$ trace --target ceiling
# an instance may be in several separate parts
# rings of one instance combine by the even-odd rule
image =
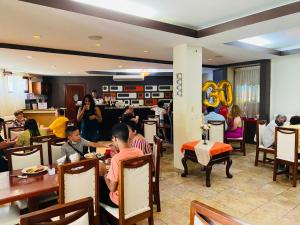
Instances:
[[[137,26],[103,19],[57,9],[36,5],[15,0],[8,1],[0,1],[0,27],[6,29],[1,29],[0,38],[0,43],[6,43],[72,50],[116,55],[172,61],[173,56],[172,51],[173,47],[184,43],[196,46],[203,46],[203,64],[219,65],[253,60],[274,58],[275,56],[243,49],[223,44],[249,37],[282,31],[300,26],[300,13],[298,13],[216,34],[198,39]],[[136,62],[121,60],[87,57],[6,49],[0,48],[0,68],[16,71],[46,75],[82,75],[89,70],[117,70],[121,64],[122,69],[172,69],[172,65]],[[192,27],[204,27],[223,22],[259,11],[295,1],[287,1],[255,0],[249,1],[243,0],[239,1],[219,0],[203,1],[190,0],[188,5],[186,1],[176,0],[166,0],[162,1],[152,0],[133,0],[158,10],[155,19]],[[92,41],[87,38],[91,35],[99,35],[103,37],[100,41]],[[32,35],[40,35],[41,39],[35,39]],[[102,45],[97,48],[96,43]],[[26,57],[31,55],[31,59]]]

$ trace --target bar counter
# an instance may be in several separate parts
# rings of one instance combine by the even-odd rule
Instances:
[[[38,109],[36,110],[24,110],[23,112],[25,117],[29,119],[35,119],[39,125],[43,125],[47,127],[48,127],[55,118],[55,115],[56,109],[46,109],[44,110]]]

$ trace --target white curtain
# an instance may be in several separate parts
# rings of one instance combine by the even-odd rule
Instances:
[[[235,70],[235,78],[234,82],[235,92],[235,104],[236,104],[241,108],[243,115],[244,116],[254,118],[259,116],[259,106],[260,98],[259,100],[260,90],[260,66],[253,66],[249,67],[237,68]]]

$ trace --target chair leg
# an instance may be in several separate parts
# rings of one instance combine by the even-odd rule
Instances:
[[[161,212],[160,197],[160,193],[159,188],[158,186],[155,194],[156,196],[157,211],[157,212]]]
[[[263,159],[263,164],[265,164],[266,160],[267,154],[268,153],[264,152]]]
[[[259,152],[258,148],[257,150],[256,148],[255,162],[255,166],[258,166]]]
[[[274,161],[273,174],[273,181],[276,181],[277,173],[277,171],[278,167],[277,169],[278,165],[276,158]]]
[[[243,139],[242,143],[243,155],[244,156],[246,156],[245,141]]]
[[[154,225],[154,222],[153,215],[152,213],[148,219],[148,225]]]
[[[297,183],[297,164],[293,165],[293,187],[296,187]]]

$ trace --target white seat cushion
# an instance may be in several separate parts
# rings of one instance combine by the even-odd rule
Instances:
[[[16,206],[12,205],[9,205],[5,206],[0,206],[0,211],[1,225],[14,225],[19,223],[19,215],[20,217],[19,211],[18,211]]]
[[[241,138],[227,138],[227,140],[243,140],[243,137],[239,137]]]
[[[264,147],[263,145],[259,145],[259,148],[264,149],[275,151],[275,149],[271,148]]]
[[[119,208],[114,208],[107,205],[103,203],[99,203],[101,204],[99,205],[112,215],[116,218],[119,219]],[[146,207],[142,209],[141,209],[127,215],[125,215],[125,219],[128,219],[134,216],[150,210],[150,207]]]

